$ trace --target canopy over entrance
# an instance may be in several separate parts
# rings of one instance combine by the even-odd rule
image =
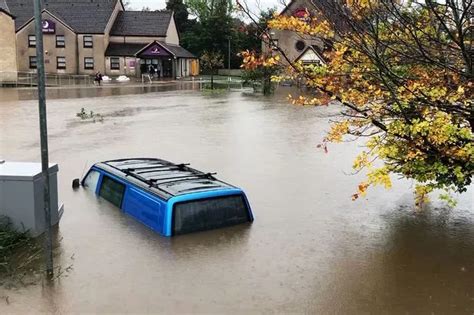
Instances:
[[[170,77],[176,77],[176,56],[172,54],[169,50],[165,48],[163,44],[154,41],[141,49],[136,55],[140,60],[140,70],[142,74],[147,73],[157,78]]]
[[[157,42],[154,42],[146,46],[140,51],[137,53],[137,57],[146,59],[149,58],[166,58],[175,57],[171,52],[166,49],[162,45]]]
[[[138,75],[143,74],[148,74],[155,78],[173,78],[199,74],[199,63],[198,58],[181,46],[157,41],[153,41],[147,44],[131,43],[109,43],[105,55],[112,58],[113,57],[134,58],[139,65],[139,70]]]

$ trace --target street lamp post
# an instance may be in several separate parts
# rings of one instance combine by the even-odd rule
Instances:
[[[231,64],[230,58],[231,60],[231,38],[229,35],[228,40],[228,74],[229,78],[228,79],[230,82],[231,78],[231,74],[230,72],[231,68],[230,64]]]
[[[44,55],[41,10],[41,0],[34,0],[35,38],[36,36],[36,57],[38,85],[39,118],[40,124],[40,136],[41,156],[43,183],[44,210],[46,231],[45,240],[45,250],[46,270],[48,277],[53,275],[52,237],[51,222],[51,217],[49,183],[49,163],[47,125],[46,100],[45,89],[45,80]]]

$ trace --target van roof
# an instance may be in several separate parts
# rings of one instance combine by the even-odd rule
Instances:
[[[189,167],[187,163],[176,164],[165,160],[153,158],[131,158],[125,159],[111,160],[96,164],[97,167],[105,169],[122,178],[131,177],[136,182],[142,183],[143,187],[147,188],[157,194],[164,199],[168,199],[173,196],[181,195],[205,191],[234,188],[234,186],[218,180],[214,177],[215,173],[205,173]]]

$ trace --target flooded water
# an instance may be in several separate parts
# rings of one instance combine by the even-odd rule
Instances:
[[[328,128],[328,121],[340,111],[337,107],[310,108],[287,105],[282,93],[268,99],[236,91],[213,96],[182,87],[181,91],[170,89],[140,91],[140,87],[102,91],[94,89],[50,91],[48,105],[51,161],[59,163],[60,198],[65,204],[65,212],[58,230],[59,245],[56,256],[57,263],[66,266],[73,264],[73,270],[52,285],[36,285],[0,292],[0,296],[8,296],[8,303],[0,299],[0,313],[190,313],[315,313],[474,314],[474,229],[473,188],[458,198],[458,206],[450,211],[437,201],[421,214],[413,211],[412,182],[396,180],[391,191],[372,189],[365,199],[353,202],[350,197],[362,175],[350,175],[352,161],[360,148],[356,142],[331,146],[327,154],[316,148]],[[256,221],[251,224],[169,238],[159,236],[104,201],[83,190],[72,191],[71,180],[81,176],[93,162],[122,157],[158,157],[177,162],[187,162],[204,171],[216,171],[219,178],[242,187],[248,195]],[[32,91],[0,90],[0,156],[6,160],[39,161],[39,145],[37,104]],[[103,114],[104,122],[81,122],[75,115],[82,108]]]
[[[204,83],[201,81],[195,80],[197,81],[188,81],[176,82],[164,81],[149,85],[141,85],[133,83],[115,84],[105,84],[101,86],[85,86],[78,88],[71,86],[47,88],[47,99],[60,99],[79,98],[102,97],[124,95],[144,94],[145,93],[170,91],[187,90],[199,90]],[[16,89],[0,88],[0,102],[30,100],[37,99],[37,88],[18,88]]]

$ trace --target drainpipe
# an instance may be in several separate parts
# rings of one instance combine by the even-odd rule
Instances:
[[[76,39],[76,74],[79,75],[80,71],[80,63],[79,46],[79,34],[75,33]]]
[[[173,75],[175,81],[177,78],[177,58],[176,55],[173,59]]]

